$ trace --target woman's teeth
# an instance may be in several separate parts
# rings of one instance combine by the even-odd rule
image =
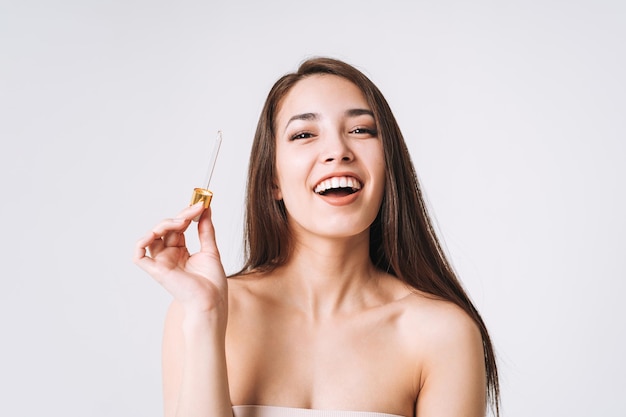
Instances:
[[[340,189],[344,189],[348,188],[351,189],[351,192],[355,192],[361,188],[361,184],[356,178],[344,176],[339,177],[335,177],[329,178],[321,182],[315,187],[314,192],[319,194],[323,194],[329,190]]]

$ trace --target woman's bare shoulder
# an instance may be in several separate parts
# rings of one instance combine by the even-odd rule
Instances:
[[[426,353],[421,349],[426,349],[432,352],[438,352],[443,348],[454,348],[455,346],[482,345],[481,335],[478,326],[471,316],[457,304],[417,290],[411,290],[409,294],[398,301],[399,307],[402,311],[399,326],[408,343],[414,346],[419,346],[422,354]]]
[[[468,408],[475,410],[484,410],[485,369],[482,337],[478,326],[474,320],[466,311],[456,304],[419,291],[413,291],[398,302],[402,309],[398,325],[400,342],[408,352],[410,358],[417,366],[415,385],[418,398],[418,405],[422,412],[417,414],[428,414],[427,410],[432,409],[436,410],[441,401],[450,401],[449,408],[455,412]],[[450,395],[456,398],[453,402]]]

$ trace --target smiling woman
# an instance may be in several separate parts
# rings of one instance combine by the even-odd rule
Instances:
[[[297,72],[281,77],[271,89],[260,117],[250,158],[246,213],[246,260],[240,273],[227,278],[221,264],[210,215],[200,204],[186,208],[173,219],[165,219],[136,244],[135,260],[175,297],[166,320],[163,355],[165,416],[310,417],[451,416],[484,416],[489,399],[498,414],[498,381],[495,358],[486,326],[453,272],[434,233],[402,134],[382,94],[360,71],[340,61],[320,57],[304,62]],[[199,213],[200,252],[189,255],[183,233]]]

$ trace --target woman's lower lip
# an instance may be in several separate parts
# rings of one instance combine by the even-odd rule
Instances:
[[[318,194],[318,196],[324,200],[327,203],[334,206],[340,206],[347,205],[355,201],[358,197],[361,191],[359,190],[354,193],[342,196],[326,195],[322,195]]]

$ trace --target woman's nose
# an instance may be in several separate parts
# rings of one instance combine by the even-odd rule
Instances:
[[[323,162],[327,163],[335,161],[349,162],[353,160],[354,156],[344,137],[339,133],[337,133],[326,137],[324,141],[324,148],[322,154],[322,158]]]

